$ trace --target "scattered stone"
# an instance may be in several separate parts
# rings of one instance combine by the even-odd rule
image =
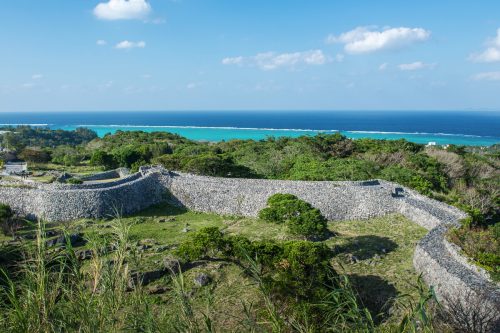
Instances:
[[[143,252],[152,248],[152,246],[150,245],[142,244],[144,245],[139,245],[138,244],[137,249],[139,252]]]
[[[88,249],[86,250],[80,250],[75,252],[76,257],[80,260],[87,260],[92,258],[93,254],[92,250]]]
[[[199,273],[194,279],[195,284],[199,285],[200,286],[205,286],[209,284],[211,279],[210,278],[207,274],[203,273]]]
[[[361,262],[360,261],[358,257],[354,255],[349,253],[347,256],[347,261],[352,264],[357,263]]]
[[[157,294],[162,294],[169,290],[170,289],[164,286],[158,285],[151,285],[153,286],[148,286],[147,289],[148,294],[154,295]]]
[[[143,239],[138,242],[139,245],[156,245],[157,243],[158,242],[154,239]]]
[[[158,220],[159,223],[172,222],[176,221],[176,218],[172,216],[171,217],[167,217],[161,218]]]
[[[145,272],[135,272],[131,273],[131,276],[128,285],[129,288],[133,288],[135,286],[139,283],[142,285],[147,285],[154,281],[158,280],[159,279],[168,274],[168,272],[164,269],[159,269],[161,270],[156,270]]]
[[[84,236],[81,234],[72,234],[68,236],[68,239],[71,245],[75,247],[84,245],[86,242],[82,236]],[[63,235],[60,236],[52,239],[47,240],[46,243],[46,247],[50,247],[58,245],[66,245],[66,237]]]
[[[169,249],[170,247],[167,245],[161,245],[157,247],[156,248],[155,250],[157,253],[162,252],[163,252]]]
[[[179,260],[171,256],[166,256],[168,257],[163,258],[163,267],[169,272],[174,272],[176,273],[180,270],[181,264]]]

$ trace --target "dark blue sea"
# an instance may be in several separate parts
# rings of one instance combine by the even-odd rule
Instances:
[[[419,143],[474,145],[488,146],[500,142],[500,112],[472,111],[453,112],[449,111],[195,111],[170,111],[166,112],[154,111],[104,112],[0,112],[0,125],[29,124],[35,126],[45,126],[55,129],[74,129],[78,127],[85,127],[95,130],[100,136],[120,130],[165,131],[176,133],[195,140],[217,141],[235,139],[263,139],[269,136],[279,137],[283,136],[296,137],[302,135],[314,135],[320,132],[331,133],[339,131],[348,137],[355,138],[398,139],[402,138]]]

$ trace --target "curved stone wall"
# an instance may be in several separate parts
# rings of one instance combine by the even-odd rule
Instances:
[[[391,213],[400,213],[430,231],[415,248],[414,266],[428,284],[434,286],[436,293],[444,304],[464,304],[465,310],[470,302],[480,302],[476,310],[484,314],[496,313],[496,323],[489,327],[489,331],[495,331],[500,321],[500,289],[480,272],[472,267],[446,243],[445,232],[449,226],[458,225],[458,221],[466,215],[458,209],[436,201],[403,187],[403,195],[394,195],[394,189],[400,185],[384,181],[352,182],[320,182],[217,178],[170,172],[160,168],[142,168],[140,172],[113,182],[88,185],[39,185],[35,188],[0,187],[0,201],[10,204],[16,211],[53,221],[83,218],[97,218],[115,214],[117,210],[124,214],[132,213],[162,201],[168,200],[196,211],[232,215],[255,216],[265,206],[268,197],[276,193],[291,193],[315,206],[330,220],[341,220],[364,219]]]
[[[9,204],[15,211],[33,218],[40,218],[50,221],[64,221],[82,218],[98,218],[114,216],[118,213],[123,214],[130,214],[141,210],[165,200],[167,190],[164,173],[143,168],[141,172],[113,182],[89,185],[41,184],[34,187],[26,187],[22,185],[14,187],[0,185],[0,202]]]

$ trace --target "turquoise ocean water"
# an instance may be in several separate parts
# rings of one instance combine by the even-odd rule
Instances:
[[[212,127],[152,126],[100,125],[83,126],[94,130],[101,137],[108,133],[114,133],[119,130],[124,131],[143,131],[147,132],[164,131],[178,134],[193,140],[212,141],[216,141],[236,139],[248,139],[261,140],[271,136],[278,137],[298,137],[304,135],[315,135],[319,133],[334,133],[339,132],[350,138],[357,139],[362,138],[385,139],[405,139],[412,142],[425,144],[432,142],[441,145],[449,144],[464,145],[489,146],[500,142],[500,138],[471,135],[420,133],[385,132],[369,131],[348,131],[326,130],[288,129],[242,128]],[[62,126],[51,126],[56,129],[73,130],[80,126],[68,125]]]
[[[332,133],[339,132],[353,139],[363,138],[386,139],[405,139],[418,143],[425,143],[489,146],[500,142],[500,112],[470,111],[167,111],[135,111],[125,112],[95,111],[91,112],[8,112],[0,113],[0,126],[23,124],[48,127],[54,129],[72,130],[79,127],[86,127],[96,131],[99,136],[118,131],[165,131],[175,133],[194,140],[215,141],[237,139],[264,139],[268,137],[297,137],[303,135],[315,135],[319,133]]]

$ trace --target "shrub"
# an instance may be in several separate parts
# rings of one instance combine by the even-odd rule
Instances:
[[[461,207],[468,215],[468,216],[460,221],[463,227],[470,229],[478,227],[483,225],[484,223],[484,217],[480,210],[476,208],[472,208],[467,206],[463,206]]]
[[[112,169],[116,167],[116,162],[113,156],[113,155],[106,153],[105,151],[97,150],[92,155],[90,160],[90,164],[93,166],[102,166],[107,169]]]
[[[20,225],[19,225],[18,221],[17,221],[13,219],[14,213],[10,206],[9,205],[0,203],[0,226],[2,231],[4,235],[11,235],[15,233],[17,229]]]
[[[69,178],[66,182],[70,184],[81,184],[84,182],[81,179],[77,178]]]
[[[463,250],[466,255],[490,273],[491,277],[495,280],[500,281],[500,241],[498,235],[499,230],[498,223],[495,225],[488,228],[476,227],[470,229],[468,222],[473,220],[469,217],[466,222],[461,228],[451,229],[448,234],[448,239],[459,246]]]
[[[2,222],[9,218],[10,218],[13,216],[13,212],[10,206],[6,204],[0,203],[0,222]]]
[[[45,163],[49,162],[51,158],[49,153],[46,151],[41,149],[35,148],[26,148],[24,149],[23,149],[19,156],[23,159],[30,162],[41,163]]]
[[[282,223],[286,224],[292,234],[301,235],[307,237],[316,237],[323,236],[327,230],[327,223],[326,219],[317,208],[312,207],[309,203],[299,199],[295,196],[290,194],[281,194],[279,193],[272,196],[268,199],[268,206],[259,212],[259,217],[268,222],[282,224]]]
[[[306,241],[289,241],[284,243],[283,250],[283,255],[281,259],[278,263],[279,267],[282,272],[281,277],[288,286],[294,286],[298,288],[306,286],[312,287],[314,285],[326,283],[328,279],[333,271],[329,263],[329,259],[331,258],[332,252],[324,243],[314,243]],[[307,288],[300,293],[308,293]]]
[[[217,254],[222,253],[226,246],[227,242],[224,238],[224,236],[220,230],[216,227],[206,227],[192,234],[187,241],[183,242],[178,248],[177,253],[180,258],[186,261],[198,260],[208,256],[213,256]]]

